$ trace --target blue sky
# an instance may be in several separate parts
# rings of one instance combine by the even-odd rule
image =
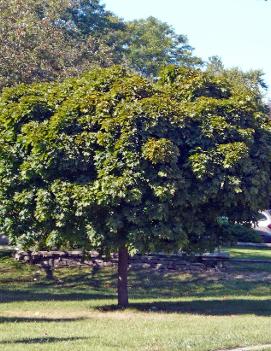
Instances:
[[[150,16],[154,16],[168,23],[174,27],[177,33],[187,35],[190,45],[195,48],[195,54],[205,59],[214,55],[220,56],[226,67],[237,66],[244,70],[257,69],[261,69],[265,74],[265,81],[270,86],[268,96],[271,98],[271,1],[267,2],[263,0],[146,0],[103,0],[106,7],[117,15],[127,20],[143,18]]]

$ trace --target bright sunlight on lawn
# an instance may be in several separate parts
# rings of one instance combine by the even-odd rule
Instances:
[[[267,260],[271,260],[271,249],[269,248],[258,248],[242,247],[234,247],[224,250],[230,253],[230,257],[235,258],[248,259]]]
[[[237,346],[253,345],[271,343],[271,289],[270,284],[271,274],[267,272],[265,276],[250,276],[246,270],[235,271],[231,268],[224,272],[216,272],[212,271],[195,274],[151,271],[130,272],[130,285],[131,307],[124,311],[113,309],[116,303],[115,292],[116,273],[111,269],[103,269],[93,276],[88,268],[78,268],[60,269],[56,272],[57,282],[46,282],[37,268],[15,262],[8,258],[1,258],[0,263],[0,349],[6,351],[55,350],[59,351],[92,350],[98,351],[125,350],[161,351],[178,350],[206,351]]]

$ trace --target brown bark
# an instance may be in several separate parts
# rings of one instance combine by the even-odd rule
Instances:
[[[47,262],[42,262],[41,265],[44,270],[46,275],[46,279],[49,280],[54,280],[53,269],[49,262],[45,261]]]
[[[128,288],[127,284],[128,276],[128,251],[126,246],[122,246],[119,248],[118,255],[118,306],[123,308],[128,306]]]

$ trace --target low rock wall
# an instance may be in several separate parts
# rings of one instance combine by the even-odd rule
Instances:
[[[53,268],[57,267],[74,266],[82,265],[84,266],[97,267],[95,268],[117,265],[118,257],[116,254],[111,254],[110,257],[100,256],[97,252],[93,251],[84,253],[81,251],[49,251],[29,252],[17,251],[14,255],[15,259],[32,264],[42,265],[48,266]],[[161,254],[141,255],[137,254],[129,258],[129,267],[132,269],[153,269],[179,271],[201,271],[206,270],[206,267],[215,267],[221,265],[220,261],[218,262],[215,258],[209,259],[199,256],[193,259],[192,261],[179,255],[167,255]]]

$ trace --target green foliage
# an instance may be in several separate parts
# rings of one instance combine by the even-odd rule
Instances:
[[[96,36],[106,34],[111,34],[115,31],[124,29],[124,23],[118,18],[110,11],[106,10],[104,5],[98,0],[74,0],[68,2],[65,8],[65,10],[59,13],[62,26],[65,26],[68,31],[72,30],[80,33],[80,35],[85,36],[92,35]],[[63,6],[63,0],[62,1]]]
[[[192,49],[184,35],[178,35],[171,26],[153,17],[146,18],[148,19],[135,20],[127,23],[126,30],[122,34],[124,44],[124,56],[128,66],[146,76],[157,77],[161,68],[167,65],[172,64],[184,66],[191,66],[200,64],[203,62],[198,58],[192,56]]]
[[[143,156],[152,163],[155,164],[162,163],[176,163],[178,159],[179,154],[179,150],[177,146],[174,145],[171,141],[164,138],[160,138],[159,140],[151,139],[149,139],[143,147]]]
[[[233,230],[233,234],[236,239],[240,242],[245,242],[260,243],[263,241],[259,234],[254,230],[250,228],[243,225],[237,224],[232,228]]]
[[[270,122],[258,97],[245,85],[237,91],[234,82],[227,76],[170,66],[164,70],[156,85],[120,67],[116,66],[109,69],[96,69],[80,77],[66,80],[62,83],[48,84],[22,85],[4,90],[0,99],[0,179],[1,231],[23,247],[41,248],[81,246],[113,251],[121,245],[127,244],[130,250],[150,251],[155,250],[170,250],[199,251],[207,250],[226,241],[217,222],[218,216],[227,216],[231,221],[245,222],[256,216],[258,210],[267,207],[270,190]]]
[[[113,50],[102,35],[106,28],[113,30],[114,24],[110,27],[110,23],[115,21],[111,13],[107,12],[96,0],[87,1],[83,0],[78,1],[62,0],[10,0],[9,2],[0,1],[0,20],[1,24],[0,37],[1,48],[0,57],[0,88],[24,82],[49,81],[77,75],[95,65],[107,66],[115,62],[113,58]],[[85,27],[89,27],[89,32],[85,33]]]
[[[124,22],[105,9],[99,0],[48,0],[44,1],[38,0],[12,0],[8,2],[1,1],[0,6],[0,19],[1,23],[0,40],[1,45],[0,62],[0,88],[24,82],[49,81],[77,75],[95,66],[108,66],[114,63],[123,62],[122,55],[118,52],[121,48],[122,42],[119,41],[117,33],[126,29]]]
[[[0,20],[1,24],[0,35],[1,50],[0,55],[0,89],[20,83],[61,80],[68,77],[77,76],[95,66],[107,67],[113,64],[123,64],[144,75],[156,76],[161,67],[170,63],[181,65],[191,65],[200,61],[192,56],[192,50],[184,36],[177,35],[171,27],[154,18],[126,23],[104,7],[99,0],[11,0],[0,2]]]
[[[230,223],[227,218],[224,217],[220,217],[218,222],[219,222],[221,233],[223,237],[227,237],[228,239],[228,243],[231,244],[238,242],[251,243],[261,243],[262,239],[257,231],[253,230],[249,224],[246,225],[234,223]]]

